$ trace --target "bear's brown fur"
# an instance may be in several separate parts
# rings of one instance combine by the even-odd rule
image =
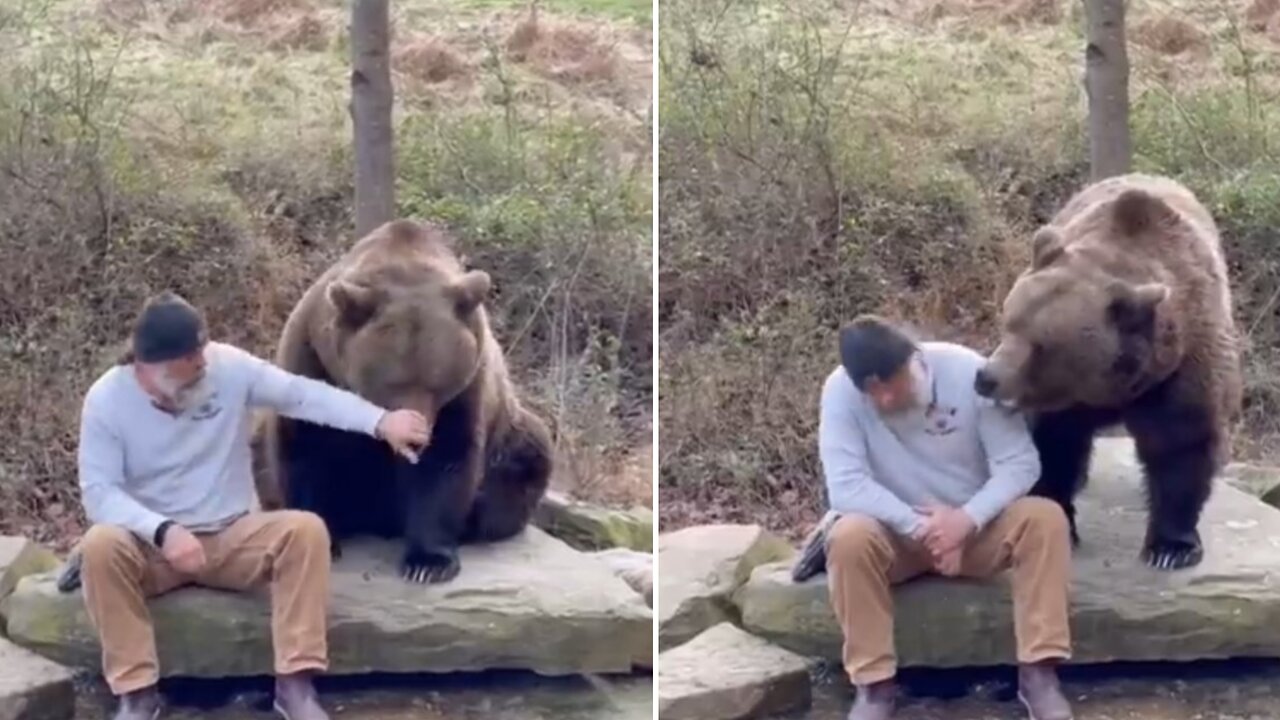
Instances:
[[[315,281],[294,308],[282,332],[276,362],[284,369],[352,390],[382,407],[417,409],[432,423],[431,439],[416,465],[395,456],[384,442],[270,414],[265,422],[269,484],[281,489],[285,506],[315,511],[325,519],[336,542],[355,533],[405,538],[404,575],[416,581],[446,582],[459,572],[458,543],[501,540],[522,531],[547,487],[552,467],[552,439],[545,423],[521,404],[482,304],[491,289],[487,273],[464,270],[441,227],[398,219],[367,234]],[[266,506],[280,501],[269,485],[264,491]]]
[[[1218,231],[1210,214],[1186,187],[1168,178],[1131,174],[1095,182],[1074,196],[1049,223],[1034,234],[1032,265],[1020,275],[1003,303],[1001,341],[974,383],[981,394],[1018,404],[1032,414],[1034,434],[1045,471],[1034,493],[1058,499],[1074,522],[1072,499],[1085,482],[1094,433],[1105,426],[1122,422],[1133,437],[1146,474],[1150,516],[1142,556],[1151,566],[1168,569],[1198,564],[1203,554],[1197,526],[1215,472],[1225,463],[1242,395],[1240,360],[1228,278]]]

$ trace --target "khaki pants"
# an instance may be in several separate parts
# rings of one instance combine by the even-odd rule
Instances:
[[[227,590],[244,591],[264,583],[270,585],[275,669],[278,674],[327,669],[327,603],[329,594],[330,542],[326,526],[317,515],[297,511],[251,512],[218,533],[197,535],[204,547],[206,567],[193,577],[177,572],[158,551],[121,527],[94,524],[82,541],[82,584],[88,615],[100,638],[104,678],[116,695],[156,684],[159,675],[154,632],[146,600],[190,583]]]
[[[1011,504],[964,547],[960,575],[972,578],[987,578],[1012,567],[1012,585],[1018,662],[1025,663],[1070,657],[1068,594],[1071,549],[1067,520],[1059,505],[1043,498],[1023,497]],[[931,555],[923,545],[892,532],[878,521],[859,515],[845,515],[832,527],[828,537],[827,562],[833,608],[844,634],[844,665],[853,684],[865,685],[891,678],[896,674],[891,586],[932,571]]]

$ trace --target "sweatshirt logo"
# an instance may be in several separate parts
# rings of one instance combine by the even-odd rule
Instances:
[[[205,420],[213,418],[220,414],[224,408],[217,402],[219,393],[215,390],[208,399],[195,408],[192,412],[191,419],[196,420]]]
[[[924,432],[929,435],[937,437],[945,436],[953,433],[958,429],[955,418],[957,411],[957,407],[940,405],[937,401],[937,381],[936,376],[932,379],[931,388],[931,396],[924,412],[925,418]]]
[[[951,434],[958,429],[954,419],[958,410],[954,407],[939,406],[932,403],[925,412],[926,425],[924,429],[925,433],[934,436],[943,436]]]

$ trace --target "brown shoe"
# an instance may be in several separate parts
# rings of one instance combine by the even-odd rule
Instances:
[[[153,686],[126,693],[120,696],[117,712],[114,716],[114,720],[155,720],[159,717],[161,709],[161,699],[157,687]]]
[[[1030,720],[1072,720],[1073,714],[1070,705],[1061,691],[1054,663],[1050,662],[1019,665],[1019,684],[1018,697],[1028,711]]]
[[[858,686],[855,702],[848,715],[846,720],[889,720],[895,712],[896,698],[896,683],[891,679],[864,686]]]
[[[286,720],[330,720],[329,716],[320,705],[309,673],[304,672],[277,676],[275,690],[274,710]]]

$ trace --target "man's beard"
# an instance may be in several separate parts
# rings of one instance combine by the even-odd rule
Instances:
[[[912,409],[926,409],[934,402],[933,379],[922,359],[918,355],[912,358],[910,369],[912,380],[912,395],[914,403]]]
[[[213,388],[207,373],[203,373],[198,379],[185,387],[165,373],[160,373],[155,379],[156,384],[161,393],[165,396],[165,403],[173,410],[178,413],[184,413],[203,404],[209,400],[212,395]]]
[[[913,356],[908,362],[908,370],[911,380],[910,398],[901,400],[894,408],[884,412],[885,416],[898,418],[907,416],[913,413],[927,409],[933,401],[933,390],[931,377],[922,360],[917,356]]]

